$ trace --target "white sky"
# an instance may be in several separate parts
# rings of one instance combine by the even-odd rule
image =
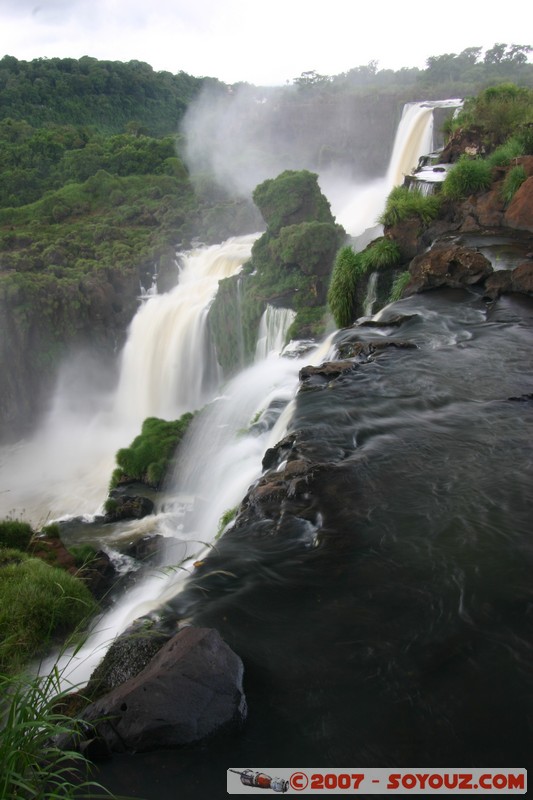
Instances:
[[[41,57],[79,57],[87,55],[102,59],[125,61],[134,59],[151,64],[155,70],[183,71],[196,76],[214,76],[227,83],[246,81],[259,85],[285,84],[309,69],[331,76],[377,59],[379,68],[424,67],[427,56],[460,52],[469,46],[491,47],[495,43],[530,44],[532,18],[530,0],[508,0],[500,7],[459,0],[447,0],[439,5],[423,0],[273,0],[0,0],[0,56],[11,55],[23,60]]]

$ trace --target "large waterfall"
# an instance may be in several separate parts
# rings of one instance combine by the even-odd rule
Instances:
[[[127,446],[148,414],[174,418],[187,410],[197,410],[155,513],[109,535],[108,549],[148,531],[165,537],[160,563],[146,572],[94,623],[84,646],[60,656],[64,684],[85,682],[115,636],[144,614],[215,629],[243,660],[249,715],[244,729],[180,751],[116,756],[102,767],[99,779],[117,793],[164,800],[223,796],[227,766],[294,768],[303,763],[358,770],[376,767],[525,767],[531,756],[531,508],[533,417],[531,364],[533,313],[528,297],[504,296],[490,305],[475,291],[445,289],[413,295],[333,335],[298,359],[293,351],[280,355],[293,314],[286,309],[266,308],[259,331],[255,362],[229,380],[220,373],[206,317],[221,278],[237,274],[249,257],[254,235],[181,255],[177,287],[168,294],[144,299],[131,326],[113,391],[97,392],[89,380],[62,380],[45,424],[33,440],[0,450],[0,516],[13,511],[38,523],[67,514],[95,514],[104,499],[116,449]],[[431,104],[415,104],[404,113],[389,166],[382,180],[357,191],[343,223],[352,234],[374,224],[390,188],[415,166],[421,151],[431,148]],[[237,523],[222,524],[245,498]],[[365,310],[372,314],[374,297],[370,285]],[[266,451],[270,468],[262,475]]]

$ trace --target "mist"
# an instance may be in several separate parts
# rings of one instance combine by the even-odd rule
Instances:
[[[328,199],[338,221],[354,236],[375,225],[385,198],[382,180],[386,173],[396,125],[389,103],[379,110],[387,115],[388,121],[376,137],[358,98],[321,97],[301,90],[295,86],[267,90],[245,85],[223,92],[215,88],[205,89],[187,111],[182,128],[186,143],[183,155],[194,181],[199,187],[208,174],[213,176],[221,190],[230,196],[250,199],[257,184],[288,169],[307,169],[318,174],[320,187]]]

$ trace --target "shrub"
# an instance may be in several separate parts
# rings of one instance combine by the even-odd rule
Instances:
[[[380,224],[387,226],[392,226],[413,217],[418,217],[423,224],[427,225],[438,216],[440,208],[440,199],[438,195],[424,195],[417,189],[411,190],[407,187],[400,186],[394,188],[388,196],[384,211],[379,219]]]
[[[510,82],[487,88],[475,97],[466,100],[462,110],[457,117],[456,123],[462,127],[474,124],[480,128],[484,135],[488,148],[497,146],[516,133],[522,125],[532,121],[533,115],[533,91],[527,88],[519,87]]]
[[[511,163],[512,160],[524,154],[524,148],[523,144],[518,137],[513,136],[491,153],[487,160],[491,167],[502,166],[506,166]]]
[[[27,549],[34,534],[34,532],[30,524],[22,521],[10,519],[0,520],[0,547],[11,548],[16,548],[20,550],[25,550]]]
[[[442,194],[446,197],[453,200],[459,200],[477,192],[488,190],[492,182],[492,170],[489,162],[480,158],[472,159],[466,156],[462,156],[449,171],[442,185]]]
[[[401,258],[400,250],[397,244],[391,240],[383,237],[374,242],[361,253],[362,267],[365,272],[393,266],[397,265]]]
[[[405,288],[409,282],[411,277],[409,271],[404,271],[397,276],[394,280],[391,289],[388,302],[390,303],[395,302],[402,298],[403,294]]]
[[[177,447],[185,433],[193,417],[193,413],[185,413],[179,420],[168,421],[154,417],[147,418],[143,423],[140,435],[136,437],[129,447],[120,449],[116,455],[117,468],[113,472],[109,489],[115,488],[122,477],[129,479],[142,481],[155,488],[159,486],[162,481]]]
[[[361,255],[356,253],[351,247],[346,246],[339,251],[333,269],[327,297],[329,307],[334,317],[336,325],[340,327],[346,327],[351,323],[355,314],[356,304],[356,291],[357,283],[363,273]]]
[[[527,176],[524,168],[522,165],[518,165],[509,170],[505,178],[502,190],[502,198],[507,206],[509,205],[514,195],[523,182],[525,181]]]

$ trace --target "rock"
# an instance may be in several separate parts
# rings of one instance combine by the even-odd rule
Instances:
[[[140,519],[153,513],[154,508],[154,504],[148,497],[111,493],[110,499],[113,503],[108,502],[104,519],[106,523],[111,523],[126,519]]]
[[[516,229],[525,230],[533,232],[533,176],[529,176],[522,184],[516,192],[504,216],[504,224],[509,227]]]
[[[125,554],[143,563],[156,561],[164,548],[165,542],[169,540],[160,534],[147,535],[141,537],[135,541],[130,543],[125,550]]]
[[[408,293],[425,291],[434,288],[445,286],[452,288],[462,288],[478,284],[490,275],[493,271],[490,261],[479,252],[458,245],[434,247],[428,252],[416,257],[411,263],[409,269],[411,280],[407,288]]]
[[[241,660],[228,646],[214,629],[186,627],[164,645],[141,672],[90,706],[83,715],[83,719],[95,726],[96,738],[112,752],[139,752],[181,746],[196,743],[231,725],[241,724],[246,717],[247,707],[242,685],[243,667]]]
[[[484,293],[484,297],[491,300],[495,299],[503,293],[511,291],[512,285],[512,270],[497,270],[488,277],[485,282]]]
[[[118,574],[108,554],[101,550],[96,552],[93,558],[88,561],[80,570],[79,575],[93,596],[98,600],[102,600],[107,597],[115,585],[117,580]]]
[[[156,621],[146,618],[142,618],[134,622],[130,627],[114,640],[103,659],[91,675],[83,694],[93,701],[112,691],[140,673],[149,663],[161,648],[170,638],[170,634],[159,629]]]
[[[526,261],[517,266],[511,273],[512,285],[512,290],[516,292],[533,295],[533,262]]]

